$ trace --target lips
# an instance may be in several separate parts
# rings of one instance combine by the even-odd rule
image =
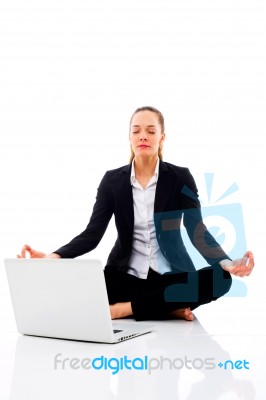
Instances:
[[[142,148],[147,148],[151,146],[149,146],[145,145],[141,145],[137,147]]]

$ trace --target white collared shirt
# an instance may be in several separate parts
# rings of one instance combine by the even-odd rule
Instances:
[[[128,273],[146,280],[149,269],[150,268],[161,274],[172,271],[170,265],[162,254],[157,241],[154,220],[154,204],[157,182],[159,174],[159,158],[158,158],[154,174],[147,185],[145,189],[140,185],[135,176],[134,159],[132,163],[131,176],[131,181],[133,197],[134,215],[134,226],[132,248],[132,253],[129,262],[129,268]]]

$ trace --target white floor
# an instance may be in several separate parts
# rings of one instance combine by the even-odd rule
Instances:
[[[24,336],[17,334],[12,316],[6,316],[6,325],[10,329],[2,330],[0,337],[0,369],[1,375],[0,398],[13,400],[60,399],[118,399],[125,400],[198,399],[226,399],[265,400],[266,390],[266,379],[264,363],[266,355],[266,333],[265,322],[258,309],[249,303],[248,298],[224,298],[212,304],[202,307],[195,311],[197,317],[193,322],[173,321],[147,322],[155,327],[153,332],[115,345],[100,344]],[[81,361],[88,358],[98,358],[98,367],[104,358],[109,363],[109,368],[92,369],[81,368]],[[66,360],[64,366],[59,362],[55,368],[55,355],[61,360]],[[117,364],[122,357],[124,364]],[[70,367],[71,358],[72,362],[75,368]],[[134,364],[134,368],[126,370],[126,364],[129,369]],[[129,319],[124,323],[133,323]]]

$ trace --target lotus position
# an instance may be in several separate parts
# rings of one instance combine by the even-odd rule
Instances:
[[[104,272],[112,319],[123,318],[131,316],[137,320],[161,319],[170,319],[175,318],[190,321],[194,319],[193,310],[202,305],[218,299],[229,291],[232,280],[231,275],[242,277],[249,276],[254,266],[254,258],[252,252],[248,251],[238,259],[231,260],[207,229],[202,219],[196,184],[188,168],[177,166],[163,161],[162,151],[165,138],[164,116],[155,107],[140,107],[134,112],[130,120],[129,137],[131,155],[129,164],[106,172],[99,185],[91,217],[86,229],[67,244],[49,254],[34,250],[28,245],[24,245],[18,257],[23,258],[28,255],[33,258],[74,258],[89,252],[99,244],[113,214],[117,230],[117,237],[107,260]],[[191,242],[206,261],[206,268],[197,269],[184,246],[181,235],[181,220],[186,229]]]

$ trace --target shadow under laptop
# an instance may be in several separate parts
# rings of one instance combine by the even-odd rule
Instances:
[[[177,400],[206,398],[206,394],[213,400],[223,398],[228,393],[234,394],[232,398],[255,399],[255,391],[251,382],[247,379],[235,377],[230,362],[230,354],[215,340],[208,334],[198,320],[191,322],[170,320],[172,321],[154,321],[155,331],[117,344],[105,344],[27,336],[22,335],[18,339],[16,348],[14,369],[9,400],[63,399],[86,398],[131,400],[136,399],[160,400],[164,398]],[[216,363],[229,361],[226,368],[220,368]]]

